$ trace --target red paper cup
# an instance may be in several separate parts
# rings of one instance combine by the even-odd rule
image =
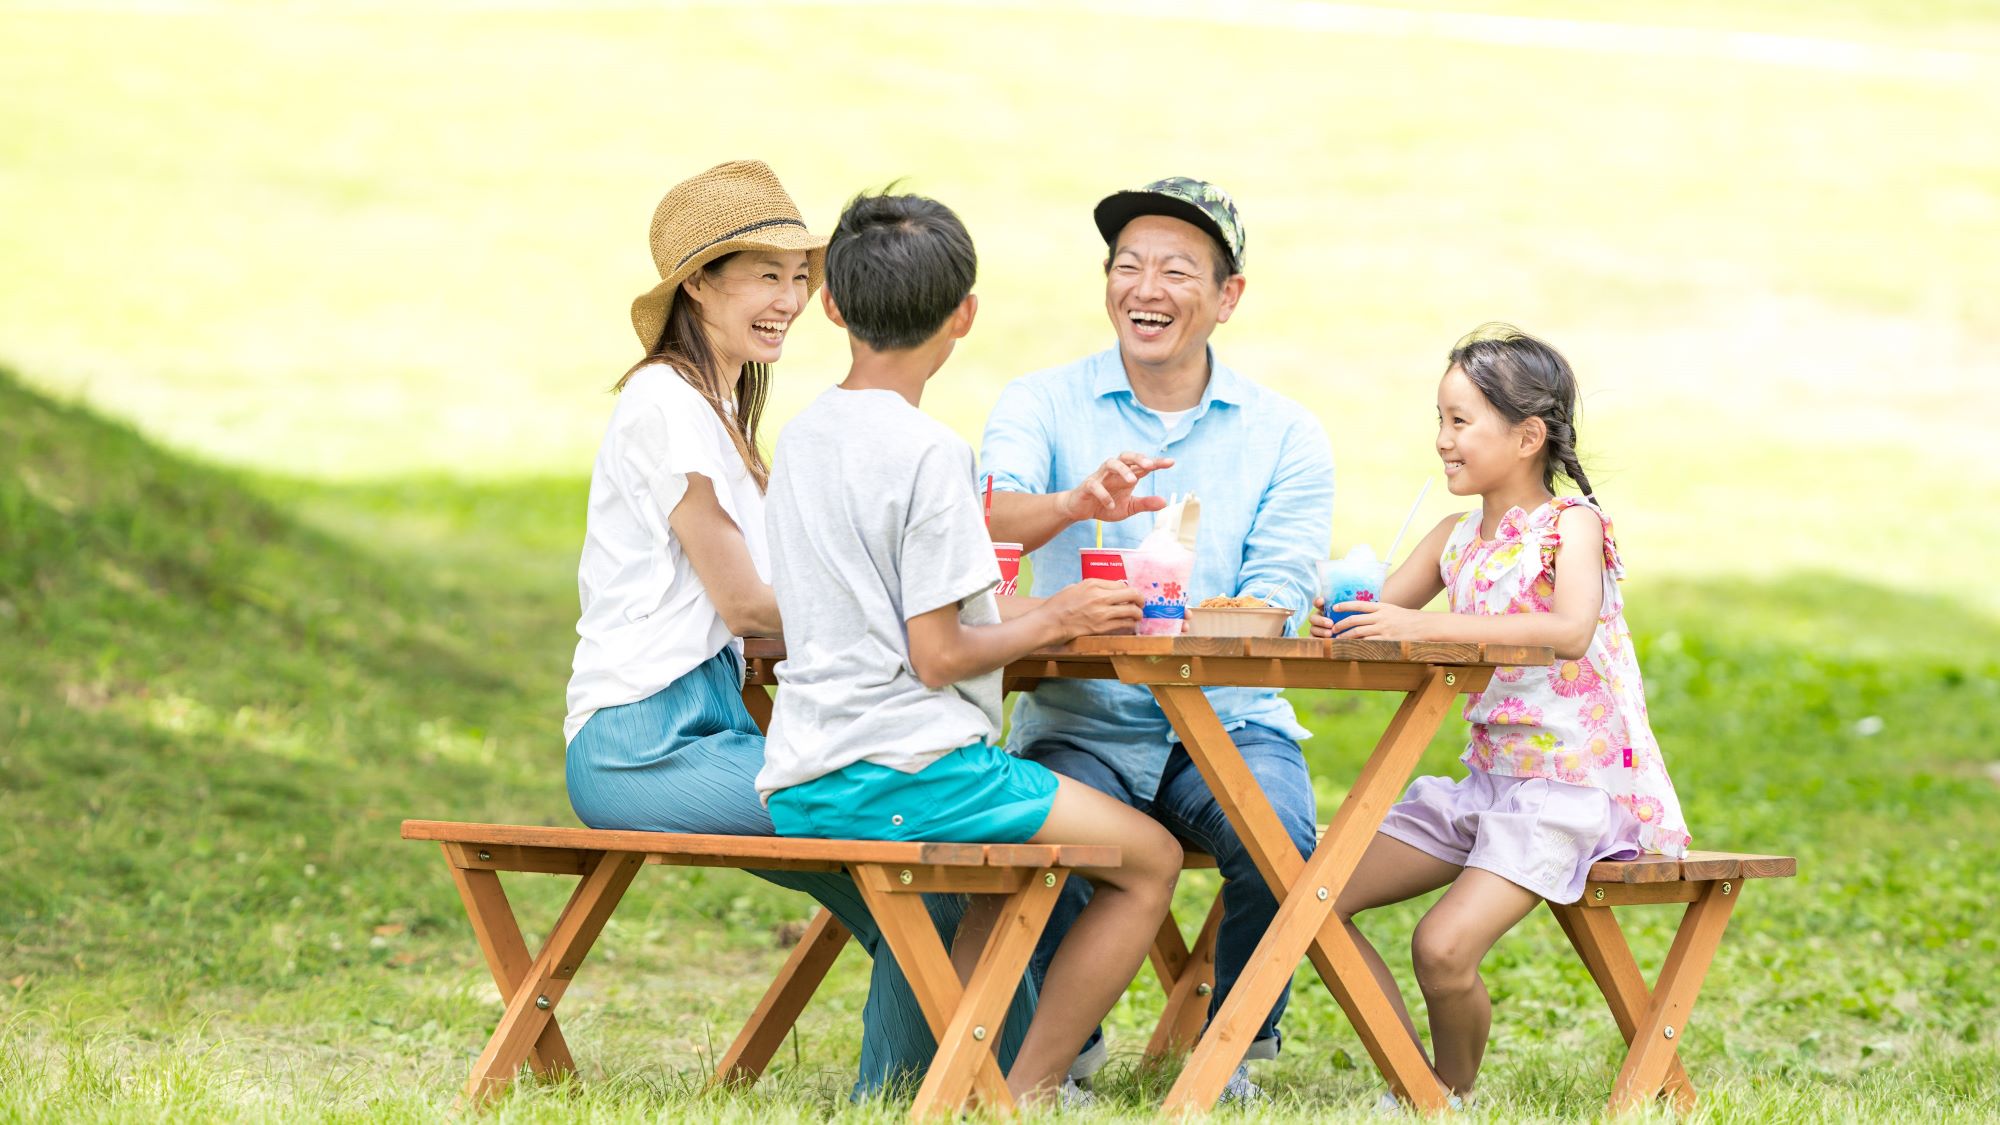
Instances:
[[[1009,542],[997,542],[993,544],[1001,576],[1001,581],[995,594],[1012,596],[1016,593],[1022,549],[1022,544]]]
[[[1081,568],[1081,578],[1086,579],[1101,579],[1122,582],[1127,580],[1124,549],[1084,548],[1080,550]]]

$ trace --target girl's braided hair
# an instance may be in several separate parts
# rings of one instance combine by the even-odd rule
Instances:
[[[1493,322],[1481,326],[1459,340],[1449,354],[1447,367],[1458,366],[1486,399],[1513,426],[1531,417],[1540,417],[1546,429],[1543,469],[1544,486],[1553,492],[1558,474],[1573,482],[1585,497],[1595,500],[1594,493],[1576,454],[1575,418],[1578,384],[1568,363],[1552,346],[1505,323]]]

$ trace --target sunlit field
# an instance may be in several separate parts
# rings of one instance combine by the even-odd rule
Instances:
[[[1201,175],[1234,192],[1249,231],[1247,297],[1215,341],[1224,362],[1305,402],[1331,432],[1339,474],[1334,546],[1386,542],[1431,475],[1434,385],[1452,341],[1484,320],[1509,319],[1563,348],[1584,383],[1584,462],[1620,534],[1652,711],[1702,846],[1800,855],[1799,879],[1750,888],[1683,1049],[1711,1120],[1992,1119],[2000,1051],[1992,828],[2000,822],[1999,464],[1987,452],[2000,397],[2000,19],[1983,3],[1691,3],[1649,13],[1607,0],[1426,3],[1395,9],[1298,3],[566,5],[466,3],[0,4],[0,764],[0,1120],[438,1118],[500,1009],[436,853],[394,838],[402,816],[565,823],[560,732],[586,479],[616,379],[637,356],[626,305],[655,279],[643,240],[654,204],[672,182],[726,158],[768,160],[819,229],[854,192],[897,182],[957,207],[981,250],[980,319],[924,402],[971,441],[1007,380],[1109,345],[1092,204],[1163,174]],[[845,1107],[866,978],[852,952],[757,1093],[704,1095],[700,1079],[775,968],[806,900],[735,875],[645,875],[563,1008],[582,1083],[519,1091],[501,1109],[507,1120],[896,1119],[897,1106]],[[1497,1012],[1483,1116],[1570,1119],[1595,1115],[1617,1066],[1616,1031],[1549,918],[1535,917],[1488,961]],[[1365,1118],[1380,1083],[1337,1009],[1309,976],[1297,987],[1284,1057],[1261,1074],[1280,1119]],[[1381,700],[1301,694],[1327,808],[1387,717]],[[1145,975],[1112,1019],[1115,1061],[1100,1118],[1144,1116],[1166,1080],[1133,1065],[1158,996]],[[844,369],[845,340],[815,312],[792,332],[765,438]],[[1631,911],[1641,963],[1657,964],[1673,920]],[[524,876],[515,894],[540,925],[561,889]],[[1371,923],[1394,962],[1416,913]],[[1449,721],[1424,768],[1449,771],[1462,730]],[[1182,893],[1192,923],[1213,886],[1194,877]],[[1455,502],[1434,485],[1423,509],[1434,520]]]
[[[1516,21],[1520,46],[1480,40],[1481,23],[1330,32],[1029,5],[938,12],[918,6],[578,7],[470,3],[419,14],[367,5],[191,6],[192,14],[14,12],[0,26],[0,214],[0,349],[37,384],[93,401],[177,446],[236,463],[331,479],[584,473],[609,404],[602,392],[636,355],[624,308],[652,278],[643,238],[652,207],[669,183],[717,160],[755,154],[776,166],[814,224],[829,225],[846,196],[899,179],[960,209],[982,249],[982,317],[930,404],[969,437],[1005,380],[1107,344],[1091,206],[1103,193],[1174,172],[1210,177],[1236,193],[1250,233],[1248,296],[1216,342],[1225,361],[1309,403],[1333,433],[1341,478],[1335,538],[1384,542],[1433,463],[1427,443],[1439,358],[1460,333],[1487,319],[1510,319],[1566,348],[1586,385],[1585,450],[1640,576],[1817,568],[2000,606],[1981,573],[2000,468],[1975,452],[2000,390],[1991,341],[2000,330],[2000,148],[1987,142],[2000,108],[1999,36],[1958,5],[1934,8],[1935,34],[1903,7],[1714,6],[1664,54],[1631,37],[1566,47],[1561,23]],[[793,334],[773,416],[780,422],[839,372],[845,345],[816,315]],[[1855,50],[1746,62],[1711,25],[1795,36],[1847,35]]]

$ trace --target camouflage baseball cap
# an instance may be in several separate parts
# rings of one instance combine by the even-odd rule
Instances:
[[[1217,185],[1189,177],[1175,176],[1154,181],[1139,189],[1119,192],[1100,200],[1094,211],[1095,222],[1108,247],[1115,245],[1118,234],[1135,218],[1145,215],[1162,215],[1188,221],[1217,239],[1229,255],[1232,273],[1244,272],[1247,237],[1232,198]]]

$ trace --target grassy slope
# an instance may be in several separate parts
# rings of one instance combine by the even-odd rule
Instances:
[[[0,1119],[178,1116],[428,1117],[444,1108],[496,1005],[434,853],[395,840],[395,820],[409,814],[564,822],[557,723],[571,602],[566,589],[581,489],[573,480],[470,487],[441,481],[349,489],[246,477],[163,454],[123,428],[0,379],[0,590],[0,765],[9,809],[0,836]],[[1780,582],[1643,586],[1634,611],[1658,722],[1702,844],[1796,851],[1803,876],[1749,891],[1685,1048],[1719,1119],[1865,1114],[1972,1119],[2000,1112],[1991,1087],[2000,954],[1989,919],[2000,876],[1985,860],[2000,801],[1989,750],[2000,733],[2000,632],[1950,604],[1804,575]],[[863,986],[852,954],[805,1023],[798,1052],[753,1099],[694,1103],[700,1057],[726,1039],[780,955],[774,928],[803,914],[804,902],[743,877],[648,872],[564,1008],[590,1086],[516,1097],[513,1115],[623,1119],[668,1112],[813,1118],[839,1105]],[[1488,964],[1498,1009],[1489,1085],[1495,1114],[1588,1115],[1610,1079],[1613,1031],[1551,922],[1535,917]],[[1302,986],[1287,1023],[1294,1046],[1269,1076],[1288,1109],[1317,1116],[1369,1100],[1375,1079],[1329,1000]],[[1386,715],[1386,700],[1305,696],[1319,777],[1348,777]],[[1663,953],[1668,912],[1627,912],[1644,963]],[[523,916],[546,919],[559,901],[555,880],[517,880]],[[1127,1046],[1156,1001],[1145,982],[1115,1017]],[[1158,1077],[1126,1073],[1108,1110],[1134,1113]],[[1894,633],[1866,639],[1841,627],[1857,608],[1900,623]],[[1403,909],[1370,925],[1394,949],[1414,917]],[[1450,730],[1426,764],[1451,769]],[[1194,918],[1207,883],[1184,891]]]

